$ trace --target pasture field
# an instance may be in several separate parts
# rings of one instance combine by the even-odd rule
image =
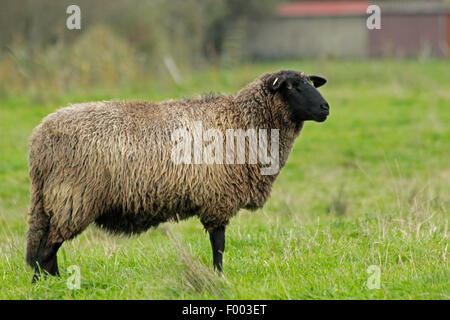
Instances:
[[[42,97],[26,94],[0,97],[0,299],[450,299],[449,242],[448,226],[450,191],[450,62],[446,61],[318,61],[250,63],[236,68],[205,70],[186,78],[181,86],[148,82],[123,88],[91,88],[60,95],[55,93]],[[32,270],[25,264],[25,255],[29,185],[27,169],[27,144],[31,131],[45,115],[68,103],[92,100],[127,99],[162,100],[211,92],[233,93],[262,73],[282,69],[294,69],[325,76],[330,81],[320,90],[331,105],[331,115],[325,123],[307,122],[286,165],[275,183],[271,197],[264,208],[255,212],[241,211],[231,222],[227,230],[223,278],[212,272],[212,255],[208,236],[196,218],[175,224],[166,223],[137,237],[113,237],[92,226],[73,241],[64,244],[58,254],[61,276],[31,285]],[[70,265],[79,266],[82,284],[78,290],[68,289],[67,282],[72,276]],[[375,286],[379,274],[379,289]]]

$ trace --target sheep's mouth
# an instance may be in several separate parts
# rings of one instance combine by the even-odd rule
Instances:
[[[315,117],[315,120],[318,122],[324,122],[327,118],[329,114],[329,112],[325,112],[321,114],[319,114],[319,115]]]
[[[329,109],[324,110],[324,109],[320,110],[311,110],[305,111],[305,116],[306,114],[307,119],[318,122],[324,122],[327,118],[329,114],[330,114]]]

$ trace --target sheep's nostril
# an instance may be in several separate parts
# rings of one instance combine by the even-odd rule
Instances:
[[[320,107],[322,110],[329,111],[329,105],[327,104],[323,104],[321,105],[320,106]]]

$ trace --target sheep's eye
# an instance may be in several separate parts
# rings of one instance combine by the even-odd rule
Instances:
[[[291,90],[293,87],[291,83],[288,83],[286,87],[287,87],[287,89]]]

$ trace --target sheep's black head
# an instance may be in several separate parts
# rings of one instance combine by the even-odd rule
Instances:
[[[295,122],[310,120],[321,122],[325,121],[329,113],[329,104],[323,97],[320,92],[316,89],[326,83],[326,79],[318,76],[308,76],[301,72],[287,70],[283,70],[272,74],[267,80],[266,85],[272,93],[278,92],[287,105],[290,107],[292,119]]]

